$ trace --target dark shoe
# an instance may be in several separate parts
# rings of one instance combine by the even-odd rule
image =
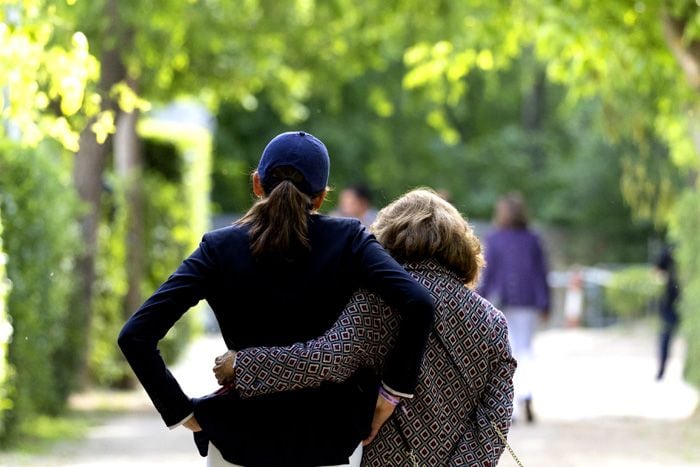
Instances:
[[[656,381],[658,381],[662,380],[665,372],[665,368],[663,367],[661,367],[658,372],[656,376]]]

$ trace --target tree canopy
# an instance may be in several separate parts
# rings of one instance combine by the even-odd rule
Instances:
[[[3,0],[0,4],[0,85],[4,90],[0,116],[6,123],[1,130],[3,136],[35,147],[43,138],[48,137],[58,140],[69,150],[78,151],[78,132],[85,124],[85,117],[97,116],[91,128],[103,142],[113,125],[109,114],[101,113],[101,97],[89,90],[100,74],[100,63],[91,53],[85,34],[70,27],[60,15],[55,5],[39,0]]]

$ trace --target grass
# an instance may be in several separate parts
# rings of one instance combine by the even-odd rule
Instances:
[[[91,428],[97,424],[102,418],[99,414],[90,414],[72,411],[64,415],[53,417],[42,415],[35,417],[22,423],[20,430],[20,435],[13,444],[12,449],[27,454],[38,454],[47,452],[51,447],[60,442],[77,440],[83,438]]]
[[[111,416],[134,410],[139,410],[143,405],[142,397],[133,391],[120,391],[93,389],[82,393],[73,395],[69,401],[69,408],[64,414],[57,416],[38,415],[22,422],[18,434],[7,445],[2,447],[2,455],[24,457],[28,456],[45,454],[61,443],[82,440],[90,430]],[[0,466],[4,460],[0,455]]]
[[[700,446],[700,407],[696,410],[694,415],[684,422],[684,426],[683,433],[684,441],[683,445],[688,447],[683,452],[683,456],[686,460],[700,463],[700,449],[697,448]]]

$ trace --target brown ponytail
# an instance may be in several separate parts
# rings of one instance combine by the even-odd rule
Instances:
[[[273,169],[271,186],[264,186],[267,196],[258,201],[236,224],[244,224],[250,227],[249,233],[251,244],[251,251],[254,256],[277,254],[288,257],[299,251],[309,250],[311,246],[308,236],[308,216],[313,207],[312,197],[302,192],[296,185],[304,183],[303,177],[295,168],[285,166]]]

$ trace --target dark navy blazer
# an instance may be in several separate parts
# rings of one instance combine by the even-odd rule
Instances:
[[[217,446],[228,461],[247,466],[302,466],[343,464],[368,431],[376,398],[377,375],[366,369],[358,371],[353,378],[342,384],[324,384],[319,388],[242,400],[235,393],[224,391],[199,399],[192,399],[185,394],[166,367],[157,349],[157,344],[180,317],[201,299],[206,299],[215,313],[228,348],[238,350],[249,347],[289,345],[321,335],[335,322],[353,292],[361,286],[373,289],[401,312],[402,322],[399,337],[381,376],[386,385],[399,392],[413,393],[433,315],[433,303],[430,296],[379,244],[358,221],[312,214],[309,221],[310,252],[291,262],[275,258],[260,259],[251,257],[247,227],[234,225],[205,234],[199,247],[126,323],[119,336],[119,346],[167,425],[177,424],[193,411],[203,430],[194,437],[204,456],[209,440]]]

